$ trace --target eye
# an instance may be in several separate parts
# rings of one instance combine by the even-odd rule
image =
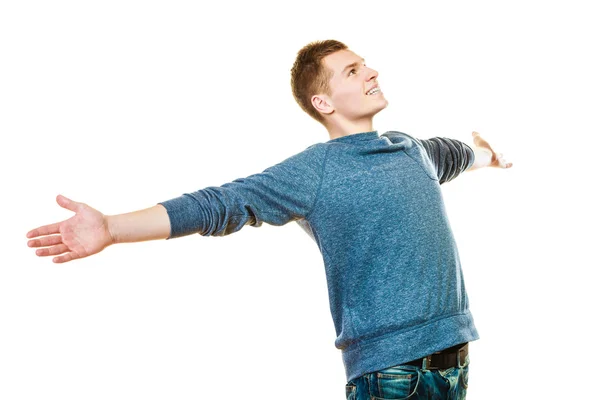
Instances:
[[[357,72],[358,71],[354,68],[350,70],[348,74],[348,76],[352,75],[353,73],[356,74]],[[366,63],[363,63],[362,66],[365,67],[366,67]]]

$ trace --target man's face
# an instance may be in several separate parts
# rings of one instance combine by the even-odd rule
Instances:
[[[349,50],[340,50],[323,58],[324,66],[334,72],[329,82],[331,93],[329,97],[333,110],[347,120],[354,121],[367,117],[372,117],[387,106],[388,102],[379,88],[377,80],[378,72],[366,66],[364,59]],[[373,87],[377,89],[372,91]]]

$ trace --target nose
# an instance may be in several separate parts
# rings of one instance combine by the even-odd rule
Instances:
[[[378,77],[378,72],[375,70],[371,68],[367,67],[367,69],[366,80],[369,81]]]

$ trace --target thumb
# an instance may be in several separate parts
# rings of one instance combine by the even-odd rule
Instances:
[[[57,203],[62,207],[72,211],[77,212],[78,208],[80,207],[80,203],[74,201],[64,196],[60,195],[59,194],[56,198]]]

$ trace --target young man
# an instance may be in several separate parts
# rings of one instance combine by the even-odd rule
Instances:
[[[341,350],[348,381],[346,391],[348,399],[430,398],[436,394],[449,398],[465,398],[468,370],[467,342],[479,338],[469,310],[458,253],[444,208],[440,186],[465,171],[487,166],[506,168],[511,167],[475,131],[473,148],[457,140],[442,138],[420,140],[398,131],[379,135],[373,128],[373,117],[388,104],[377,82],[378,73],[365,65],[364,60],[337,40],[312,42],[299,51],[291,72],[291,84],[294,97],[303,110],[325,126],[330,136],[330,141],[315,144],[262,172],[215,187],[208,187],[158,204],[150,208],[125,214],[107,216],[83,203],[58,195],[57,204],[77,213],[70,219],[35,229],[27,233],[29,247],[47,247],[36,251],[39,256],[55,256],[53,262],[62,263],[96,254],[111,244],[180,237],[194,233],[224,237],[248,225],[259,227],[265,222],[276,226],[296,221],[317,244],[323,256],[331,311],[337,335],[335,346]]]

